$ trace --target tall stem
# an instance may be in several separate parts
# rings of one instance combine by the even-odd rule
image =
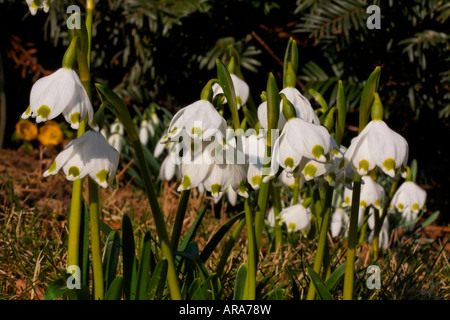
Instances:
[[[354,275],[355,265],[356,248],[358,240],[357,236],[358,222],[358,216],[360,199],[361,181],[361,177],[355,172],[354,179],[352,201],[349,230],[347,252],[346,265],[345,270],[343,296],[344,300],[352,300],[353,296]]]
[[[171,240],[170,244],[172,251],[175,251],[177,248],[181,232],[184,219],[188,202],[189,202],[190,192],[190,190],[184,190],[183,192],[182,190],[177,210],[173,229],[172,231]]]
[[[333,187],[328,186],[326,191],[325,202],[321,214],[321,219],[319,239],[318,246],[316,253],[313,269],[318,275],[322,266],[323,260],[325,254],[325,250],[328,248],[327,243],[327,233],[330,219],[331,211],[331,206],[333,195]],[[315,293],[316,293],[314,285],[311,283],[308,291],[307,298],[309,300],[313,300],[315,297]]]
[[[247,261],[248,268],[247,273],[245,294],[244,295],[244,299],[251,300],[255,300],[256,280],[256,271],[257,259],[256,252],[257,254],[255,236],[253,221],[253,214],[249,204],[248,198],[246,197],[244,207],[245,205],[245,218],[247,231],[248,245],[248,252],[247,256],[248,262]]]
[[[93,268],[94,290],[94,300],[103,300],[104,296],[104,283],[101,250],[100,230],[99,225],[100,214],[99,199],[99,191],[96,182],[90,178],[88,179],[89,191],[89,204],[90,222],[91,240],[92,260]]]

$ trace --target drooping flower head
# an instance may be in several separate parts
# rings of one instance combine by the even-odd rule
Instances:
[[[297,204],[283,209],[280,213],[280,221],[286,225],[288,232],[296,232],[300,231],[306,234],[309,232],[311,225],[311,216],[305,207],[301,204]]]
[[[415,182],[411,181],[405,181],[398,189],[394,195],[391,202],[390,207],[394,206],[399,212],[403,212],[405,209],[409,208],[412,212],[417,213],[422,209],[425,204],[427,194],[425,190],[418,186]]]
[[[345,155],[355,171],[361,176],[366,174],[377,166],[385,173],[393,178],[398,172],[402,172],[402,176],[406,176],[405,170],[408,159],[408,144],[402,136],[390,129],[383,120],[372,120],[360,133],[357,137],[353,138],[349,147]]]
[[[230,75],[235,91],[236,100],[238,109],[242,106],[246,104],[249,96],[249,87],[247,83],[236,75],[234,74],[230,74]],[[218,83],[214,83],[212,86],[213,93],[213,97],[224,92],[222,88]],[[226,103],[226,97],[223,102]]]
[[[43,9],[44,13],[48,13],[50,5],[50,1],[52,0],[26,0],[28,6],[31,14],[34,15],[36,15],[38,9]]]
[[[76,139],[71,141],[58,155],[49,169],[43,173],[45,177],[56,174],[62,168],[67,179],[71,181],[83,178],[88,175],[101,186],[106,188],[108,183],[111,183],[114,178],[117,168],[119,160],[119,154],[116,149],[109,145],[101,133],[93,131],[88,131]]]
[[[24,119],[31,117],[36,118],[36,123],[53,119],[62,114],[73,129],[78,129],[80,121],[84,121],[83,120],[87,114],[90,127],[97,131],[98,127],[94,122],[94,112],[89,98],[77,74],[74,70],[63,67],[51,74],[36,81],[31,90],[30,97],[30,104],[26,111],[20,116]]]

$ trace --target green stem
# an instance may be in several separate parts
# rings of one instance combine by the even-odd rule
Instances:
[[[158,200],[152,183],[152,180],[138,136],[136,133],[132,134],[129,133],[135,150],[135,155],[138,162],[144,184],[145,189],[151,208],[158,236],[160,240],[161,251],[163,256],[168,260],[168,269],[167,280],[170,290],[171,298],[174,300],[181,300],[181,293],[179,288],[178,279],[173,254],[165,225],[164,217],[159,206]]]
[[[354,179],[352,201],[349,230],[348,238],[347,253],[344,281],[343,296],[344,300],[352,300],[353,296],[354,274],[355,268],[355,264],[356,248],[358,240],[357,236],[358,228],[358,217],[360,197],[361,183],[361,177],[355,172]]]
[[[294,181],[293,196],[293,200],[292,205],[296,205],[297,204],[299,199],[300,183],[300,176],[297,176]]]
[[[68,251],[67,266],[79,266],[79,254],[80,236],[81,214],[81,205],[82,183],[82,179],[78,179],[73,182],[72,193],[68,225]]]
[[[282,243],[282,232],[281,225],[279,221],[279,215],[281,211],[281,205],[280,190],[274,185],[273,184],[272,193],[273,204],[274,216],[274,224],[275,224],[274,228],[275,232],[275,248],[278,249],[278,248]]]
[[[256,267],[257,263],[255,235],[253,223],[253,215],[252,210],[249,204],[249,201],[246,197],[244,207],[245,205],[245,217],[247,232],[247,241],[248,249],[247,260],[248,258],[247,266],[248,266],[244,299],[249,300],[255,300],[256,288]]]
[[[184,219],[186,212],[187,205],[189,201],[190,195],[190,190],[185,190],[181,192],[181,196],[179,202],[176,214],[174,225],[172,232],[170,246],[172,251],[175,251],[177,249],[183,224]]]
[[[264,225],[264,221],[266,210],[268,197],[270,189],[270,181],[261,184],[258,197],[257,205],[257,209],[255,212],[255,237],[257,249],[258,252],[260,250],[261,242],[262,232]]]
[[[94,291],[94,300],[103,300],[104,296],[104,283],[101,250],[100,230],[99,225],[100,214],[99,203],[99,192],[97,183],[90,178],[89,179],[89,203],[90,223],[91,237],[92,259],[93,269]]]
[[[325,201],[321,214],[321,219],[319,239],[318,246],[316,253],[313,269],[318,275],[322,266],[323,260],[325,254],[325,250],[328,248],[327,243],[327,234],[331,213],[331,207],[334,188],[327,186]],[[310,284],[307,296],[307,300],[314,300],[316,292],[314,286],[311,282]]]

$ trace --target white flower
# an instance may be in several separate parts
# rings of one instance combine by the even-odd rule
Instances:
[[[110,127],[109,132],[110,130],[110,135],[107,140],[110,145],[112,146],[120,153],[123,147],[124,139],[123,134],[124,136],[124,128],[122,123],[118,121],[115,121]]]
[[[418,215],[418,212],[414,212],[410,207],[406,207],[402,212],[402,219],[405,225],[404,228],[406,231],[412,231],[414,228],[415,224],[413,221],[417,219]]]
[[[422,209],[425,204],[427,194],[425,190],[418,186],[415,182],[411,181],[405,181],[397,190],[393,197],[390,205],[395,207],[399,212],[403,212],[407,207],[414,213],[418,213]]]
[[[293,118],[288,121],[284,127],[281,134],[274,144],[271,166],[271,173],[263,179],[263,183],[269,180],[276,174],[279,164],[286,172],[291,173],[295,171],[301,172],[309,160],[314,160],[318,162],[325,162],[329,160],[332,149],[331,136],[325,127],[309,123],[299,118]]]
[[[107,183],[111,183],[114,178],[117,168],[119,160],[119,152],[109,145],[101,133],[92,131],[88,131],[76,139],[71,141],[57,157],[49,169],[44,173],[44,177],[56,174],[62,167],[67,179],[71,181],[82,178],[88,175],[100,185],[106,189]]]
[[[139,138],[142,145],[147,145],[149,139],[153,137],[155,133],[154,130],[152,123],[147,120],[143,120],[141,123],[141,125],[139,131]]]
[[[88,96],[78,76],[74,70],[65,68],[61,68],[48,76],[41,78],[33,85],[30,95],[30,105],[22,115],[23,120],[29,117],[36,118],[36,122],[40,122],[53,119],[62,114],[73,129],[78,129],[80,120],[82,122],[87,113],[89,119],[89,124],[94,130],[98,130],[98,126],[93,123],[93,118],[94,114],[92,106]]]
[[[345,156],[349,161],[355,171],[361,176],[366,174],[377,166],[383,170],[389,176],[394,177],[398,171],[404,171],[408,158],[408,144],[404,138],[389,128],[383,120],[371,120],[358,136],[352,139],[350,146],[345,154]],[[404,172],[401,174],[406,177]]]
[[[388,219],[384,219],[382,227],[380,231],[379,238],[379,248],[387,249],[388,247],[390,238],[389,233],[389,223]],[[372,230],[370,234],[368,239],[370,243],[372,243],[374,235],[374,231],[372,227]]]
[[[36,15],[38,9],[41,8],[46,13],[48,13],[50,5],[50,0],[26,0],[28,6],[31,14],[34,15]]]
[[[160,167],[160,170],[159,175],[161,179],[162,180],[169,181],[176,177],[178,180],[181,179],[181,170],[180,165],[176,164],[173,160],[171,155],[169,153],[164,159]]]
[[[169,125],[167,134],[163,139],[164,142],[173,140],[181,134],[184,129],[190,136],[200,138],[206,140],[219,132],[225,137],[227,125],[225,120],[208,100],[199,100],[183,108],[174,115]]]
[[[255,190],[259,190],[262,180],[262,174],[264,162],[265,153],[266,149],[266,139],[262,137],[258,137],[255,133],[247,137],[244,137],[243,144],[244,152],[247,158],[248,163],[247,180],[251,187]]]
[[[280,213],[280,221],[286,225],[288,232],[295,232],[300,231],[306,234],[309,232],[311,225],[311,215],[303,205],[297,204],[284,209]]]
[[[344,209],[340,208],[337,208],[333,214],[331,220],[330,228],[332,237],[336,237],[342,233],[342,230],[347,230],[347,229],[349,222],[349,218]]]
[[[295,88],[287,87],[280,91],[280,95],[282,92],[286,97],[292,104],[295,110],[297,118],[299,118],[309,123],[313,123],[320,126],[320,121],[314,111],[309,101]],[[267,102],[265,101],[259,105],[257,112],[259,121],[262,127],[267,129]],[[283,107],[283,100],[280,103],[280,111],[278,125],[278,129],[282,129],[287,121],[282,111]]]
[[[249,96],[249,87],[247,83],[238,77],[234,74],[230,74],[234,88],[238,110],[242,106],[246,104]],[[222,88],[218,83],[214,83],[212,86],[213,93],[213,97],[217,95],[218,94],[223,93],[223,89]],[[224,101],[226,104],[226,97]]]
[[[369,176],[362,177],[360,195],[360,207],[366,208],[371,205],[378,209],[382,209],[382,205],[385,198],[385,192],[382,186],[376,182]],[[342,206],[345,207],[351,206],[353,190],[345,188],[344,193],[344,202]]]

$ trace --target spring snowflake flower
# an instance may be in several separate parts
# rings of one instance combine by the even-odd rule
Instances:
[[[389,221],[386,217],[386,219],[384,219],[383,224],[380,230],[379,239],[379,248],[387,249],[389,244],[390,237],[389,232]],[[375,224],[374,219],[374,214],[372,213],[369,217],[368,221],[368,225],[371,230],[371,231],[368,238],[369,243],[373,243],[372,242],[374,235],[374,228]]]
[[[286,225],[288,232],[295,232],[299,231],[305,234],[309,232],[311,225],[311,215],[305,207],[301,204],[297,204],[283,209],[280,213],[280,221]]]
[[[143,120],[139,129],[139,138],[142,145],[147,145],[150,138],[152,138],[155,134],[155,132],[153,126],[151,122],[147,120]]]
[[[291,87],[287,87],[279,92],[285,95],[287,99],[291,102],[295,110],[297,118],[299,118],[309,123],[320,125],[320,121],[314,111],[308,99],[301,94],[296,88]],[[260,123],[262,128],[267,128],[267,102],[264,102],[259,105],[257,112]],[[282,111],[283,107],[283,103],[281,100],[280,105],[280,111],[278,125],[278,129],[282,129],[287,121]]]
[[[36,123],[53,119],[62,114],[73,129],[78,129],[80,121],[84,119],[87,113],[90,127],[98,132],[98,128],[93,119],[94,114],[92,106],[88,96],[78,76],[74,70],[63,67],[50,75],[40,79],[33,85],[30,95],[30,105],[21,117],[24,119],[31,117],[36,118]]]
[[[49,12],[50,5],[50,1],[52,0],[26,0],[27,4],[29,8],[30,12],[33,16],[36,15],[38,9],[42,8],[44,12],[47,13]]]
[[[123,138],[124,133],[124,129],[123,124],[118,121],[115,121],[110,127],[110,135],[107,140],[110,145],[112,146],[120,153],[123,147],[124,141],[124,136]]]
[[[394,206],[399,212],[403,212],[408,207],[412,212],[417,214],[425,205],[427,195],[425,190],[418,186],[415,182],[411,181],[405,181],[398,189],[395,193],[393,197],[391,202],[390,207]]]
[[[109,145],[101,133],[92,131],[88,131],[76,139],[71,141],[57,157],[49,169],[44,173],[44,177],[56,174],[62,168],[68,180],[73,181],[84,177],[88,175],[101,186],[106,189],[107,183],[111,183],[115,175],[119,160],[119,152]]]
[[[168,153],[161,164],[159,174],[161,180],[169,181],[175,178],[180,181],[181,177],[181,169],[180,162],[178,158],[179,153],[181,145],[173,142],[164,144],[160,143],[157,143],[154,150],[154,157],[156,158],[162,155],[165,150],[168,150]]]
[[[231,78],[235,91],[236,100],[238,109],[242,106],[246,104],[249,96],[249,87],[247,83],[234,74],[230,74]],[[214,83],[212,86],[213,93],[213,97],[224,92],[222,88],[218,83]],[[225,97],[224,103],[226,103],[226,99]]]
[[[343,230],[347,230],[349,222],[349,218],[344,209],[340,208],[337,208],[333,214],[331,219],[330,228],[332,237],[335,237],[341,234]]]
[[[174,140],[179,137],[184,129],[190,136],[195,137],[205,140],[209,139],[219,131],[225,137],[227,126],[226,121],[213,106],[212,103],[206,100],[199,100],[183,108],[175,114],[170,123],[168,128],[168,132],[166,136],[164,136],[162,143],[169,142]]]
[[[408,158],[408,143],[402,136],[390,129],[384,121],[380,120],[371,120],[358,136],[353,139],[345,155],[356,172],[361,176],[366,174],[377,166],[386,174],[393,177],[401,170],[402,176],[406,177],[405,170]]]
[[[329,161],[332,150],[332,145],[331,136],[325,127],[310,123],[298,118],[293,118],[288,120],[275,144],[273,148],[272,167],[271,172],[268,176],[264,177],[263,182],[270,180],[276,174],[279,164],[287,173],[293,173],[294,170],[301,171],[309,160],[314,160],[318,162],[325,162]]]

